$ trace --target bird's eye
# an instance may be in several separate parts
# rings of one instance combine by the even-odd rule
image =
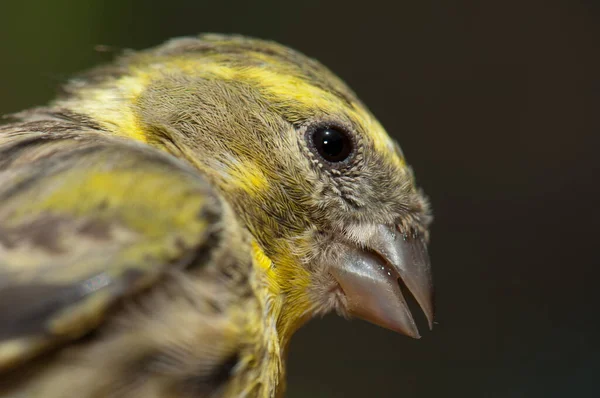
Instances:
[[[347,132],[336,127],[322,126],[314,129],[310,134],[310,140],[313,148],[325,161],[332,163],[337,163],[342,162],[348,158],[352,152],[353,148],[353,143]]]

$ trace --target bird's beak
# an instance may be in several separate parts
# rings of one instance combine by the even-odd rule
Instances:
[[[401,291],[400,283],[403,283],[424,312],[431,330],[434,316],[433,288],[430,264],[425,241],[422,237],[412,237],[403,235],[394,228],[381,225],[368,241],[365,249],[349,248],[336,264],[332,264],[330,271],[339,284],[347,299],[347,303],[350,314],[378,325],[416,338],[420,337],[416,324]]]

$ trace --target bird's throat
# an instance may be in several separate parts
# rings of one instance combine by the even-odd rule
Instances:
[[[307,292],[310,282],[309,273],[298,262],[289,260],[273,261],[267,256],[258,243],[253,242],[253,260],[255,277],[255,292],[263,308],[263,314],[265,322],[274,324],[278,342],[282,350],[286,348],[292,335],[305,323],[310,319],[314,307]]]

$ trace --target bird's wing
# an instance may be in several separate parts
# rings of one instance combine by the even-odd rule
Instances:
[[[220,227],[222,202],[201,175],[176,158],[147,146],[94,133],[84,133],[69,125],[55,126],[51,123],[35,122],[0,128],[0,370],[23,360],[56,343],[78,338],[98,325],[111,305],[116,301],[152,285],[168,270],[196,265],[205,258]]]

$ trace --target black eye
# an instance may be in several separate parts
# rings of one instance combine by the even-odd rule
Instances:
[[[312,131],[311,137],[312,145],[318,154],[325,160],[332,163],[342,162],[348,158],[352,152],[353,147],[353,143],[348,134],[344,131],[335,127],[318,127]]]

